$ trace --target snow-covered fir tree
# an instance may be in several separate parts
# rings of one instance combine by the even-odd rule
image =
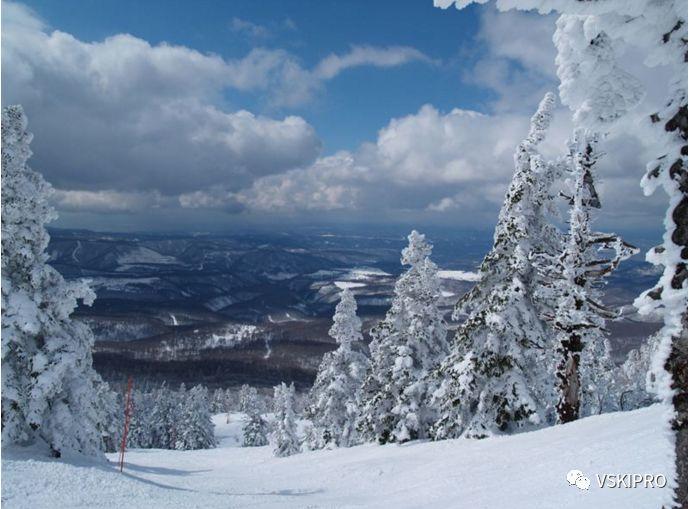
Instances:
[[[127,435],[127,448],[151,448],[155,447],[152,436],[152,425],[149,410],[154,407],[154,399],[152,394],[143,392],[135,389],[131,395],[131,413],[129,427]],[[124,415],[124,407],[122,411]]]
[[[619,314],[601,302],[603,279],[611,274],[621,262],[639,251],[614,234],[600,233],[591,230],[591,210],[602,206],[595,185],[595,166],[600,156],[597,135],[579,131],[573,138],[568,159],[570,192],[569,232],[563,251],[556,256],[540,253],[535,256],[541,261],[539,268],[546,282],[538,289],[539,295],[558,303],[554,314],[545,318],[557,333],[557,418],[560,423],[570,422],[584,416],[617,409],[618,393],[615,384],[615,367],[611,358],[605,320],[616,318]],[[600,256],[602,250],[606,256]]]
[[[87,326],[70,318],[79,300],[90,306],[96,296],[84,282],[67,283],[55,269],[46,264],[49,237],[45,226],[57,216],[48,202],[52,188],[40,175],[29,168],[27,161],[31,155],[29,146],[32,136],[27,130],[27,120],[21,106],[10,106],[2,111],[2,432],[3,444],[26,444],[41,442],[47,445],[54,456],[60,456],[62,452],[71,451],[92,455],[102,455],[103,416],[96,389],[100,379],[92,367],[93,336]]]
[[[371,363],[361,391],[360,415],[357,427],[363,439],[380,443],[401,442],[426,437],[428,429],[435,419],[433,408],[426,404],[426,374],[448,353],[447,330],[442,312],[437,305],[441,294],[436,266],[429,257],[433,248],[420,233],[413,231],[408,237],[409,245],[402,251],[401,264],[411,267],[400,276],[395,285],[392,304],[384,320],[371,331],[372,341],[370,345]]]
[[[273,425],[272,440],[274,447],[274,455],[280,457],[290,456],[299,452],[300,448],[299,439],[297,435],[294,407],[294,393],[295,395],[294,383],[287,386],[284,382],[274,388],[274,408],[275,420]]]
[[[355,348],[363,339],[361,332],[361,322],[356,313],[357,307],[355,299],[350,290],[345,288],[342,293],[333,318],[333,324],[328,333],[339,345],[335,351],[326,353],[321,362],[315,382],[310,392],[306,414],[312,420],[313,428],[309,448],[319,448],[331,446],[351,447],[356,441],[356,421],[358,414],[358,394],[368,367],[368,360],[365,355]]]
[[[248,447],[263,446],[268,444],[267,433],[267,424],[261,414],[258,399],[258,394],[256,388],[245,385],[241,386],[240,395],[239,408],[246,416],[243,431],[243,446]]]
[[[150,396],[152,401],[152,406],[146,410],[150,436],[151,447],[167,449],[174,449],[176,444],[178,424],[181,424],[181,414],[183,403],[179,396],[176,392],[170,390],[164,383],[161,387],[151,392]]]
[[[468,314],[467,320],[458,328],[451,353],[430,376],[436,388],[431,397],[432,404],[438,406],[440,414],[432,430],[435,439],[463,436],[477,438],[535,427],[543,423],[552,391],[546,356],[549,339],[547,328],[541,319],[542,308],[534,299],[540,281],[531,256],[534,252],[549,252],[558,247],[559,237],[555,235],[546,218],[546,211],[552,198],[550,189],[557,167],[544,161],[537,150],[550,123],[555,100],[553,94],[546,94],[532,120],[529,135],[517,148],[515,155],[515,173],[506,195],[494,236],[493,247],[483,260],[478,284],[459,301],[455,314]]]
[[[210,402],[210,409],[212,414],[215,414],[227,412],[229,409],[226,397],[226,393],[223,389],[217,388],[213,393]]]
[[[101,382],[96,384],[97,402],[100,408],[98,412],[102,417],[98,426],[101,434],[103,445],[104,452],[116,452],[120,446],[121,436],[124,419],[123,410],[120,401],[116,392],[110,389],[109,383]]]
[[[175,438],[175,449],[180,450],[201,449],[214,448],[217,444],[214,433],[214,426],[211,419],[207,389],[201,385],[197,385],[191,389],[185,394],[182,406],[179,413],[179,420],[177,424]]]
[[[201,385],[187,391],[183,383],[177,391],[170,390],[164,383],[161,387],[148,391],[135,389],[132,393],[132,412],[126,446],[132,448],[189,449],[215,448],[214,426],[211,419],[209,398],[207,389]]]

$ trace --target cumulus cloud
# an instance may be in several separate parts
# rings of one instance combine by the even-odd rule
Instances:
[[[321,144],[313,128],[301,117],[270,118],[245,111],[228,111],[222,95],[227,88],[250,92],[263,91],[277,104],[299,104],[321,91],[324,83],[355,66],[390,67],[416,61],[432,63],[431,59],[413,48],[354,46],[344,55],[330,54],[312,69],[305,69],[295,56],[283,50],[255,48],[243,58],[230,60],[178,46],[154,45],[125,33],[97,42],[83,42],[64,32],[50,31],[31,11],[17,4],[5,3],[3,13],[4,103],[21,102],[25,107],[35,136],[33,165],[59,189],[54,200],[63,211],[128,212],[173,208],[186,213],[273,213],[299,215],[334,213],[343,217],[355,213],[373,217],[451,217],[454,224],[472,226],[493,224],[513,171],[514,146],[528,133],[529,118],[545,91],[556,88],[551,19],[520,13],[495,14],[492,8],[483,8],[479,39],[487,52],[464,78],[495,92],[495,100],[487,114],[459,108],[445,112],[427,104],[412,114],[388,121],[375,138],[355,150],[320,156]],[[628,125],[605,140],[600,187],[609,223],[640,226],[657,225],[663,208],[662,196],[643,198],[638,183],[646,161],[653,157],[641,127]],[[549,158],[562,153],[571,130],[568,110],[559,108],[543,149]],[[651,90],[649,97],[661,97],[649,71],[635,67]]]
[[[242,204],[248,211],[298,213],[307,214],[313,210],[373,214],[377,217],[395,210],[397,214],[408,212],[418,219],[452,217],[453,223],[466,226],[491,225],[495,220],[514,170],[513,156],[515,148],[528,132],[530,115],[518,113],[483,114],[459,109],[444,113],[427,104],[414,114],[393,120],[381,130],[375,142],[365,143],[354,152],[343,151],[326,158],[320,158],[312,165],[259,179],[249,188],[232,194],[231,200]],[[617,131],[602,143],[604,154],[599,167],[599,187],[604,203],[600,216],[601,224],[628,227],[654,227],[663,213],[662,199],[648,199],[640,192],[638,168],[653,154],[641,135]],[[555,116],[550,131],[541,148],[546,157],[555,158],[564,153],[571,127],[569,111],[560,107]]]
[[[31,129],[35,134],[33,164],[59,189],[133,191],[156,191],[171,194],[221,183],[234,188],[248,186],[257,178],[311,163],[320,151],[321,144],[313,128],[303,119],[295,116],[273,119],[243,111],[227,112],[216,105],[224,87],[249,88],[253,83],[260,82],[275,64],[270,55],[253,53],[240,62],[227,62],[216,56],[203,54],[187,48],[162,44],[155,46],[129,35],[119,35],[94,43],[83,42],[66,33],[48,30],[30,11],[20,5],[8,3],[3,5],[3,103],[22,103],[27,111]]]
[[[468,69],[461,74],[464,82],[486,88],[494,92],[494,98],[489,102],[494,111],[521,111],[526,113],[526,108],[541,98],[546,91],[557,89],[555,61],[556,52],[552,39],[555,28],[556,15],[544,16],[533,13],[518,11],[499,12],[491,5],[481,9],[479,17],[479,29],[476,40],[483,52],[482,56]]]
[[[427,104],[415,114],[393,120],[380,131],[375,142],[365,143],[355,152],[342,151],[330,157],[320,159],[311,166],[257,180],[251,188],[239,192],[234,196],[249,209],[265,211],[285,210],[289,212],[313,210],[407,210],[444,212],[460,204],[468,209],[493,214],[501,202],[506,184],[513,172],[512,159],[515,145],[528,129],[528,118],[520,115],[491,116],[459,109],[444,113]],[[497,140],[493,133],[501,133]]]
[[[85,211],[107,213],[113,212],[122,213],[134,213],[153,208],[159,208],[164,206],[167,199],[157,192],[140,193],[136,192],[121,192],[109,190],[103,191],[88,191],[56,190],[52,198],[55,204],[60,210],[72,212]]]
[[[321,151],[321,143],[312,126],[301,117],[270,118],[245,111],[228,111],[224,95],[227,88],[266,95],[268,101],[284,105],[302,104],[322,88],[322,82],[353,66],[364,65],[387,67],[423,58],[421,54],[408,48],[353,48],[347,55],[327,57],[328,62],[340,61],[336,70],[328,63],[329,72],[304,69],[296,57],[285,50],[256,48],[240,59],[226,59],[185,47],[166,44],[151,45],[145,40],[123,33],[95,42],[84,42],[67,33],[51,29],[29,9],[18,3],[4,2],[2,27],[4,104],[23,103],[35,136],[33,164],[59,189],[126,193],[155,191],[167,196],[222,187],[233,191],[251,186],[256,179],[312,164]],[[261,32],[237,18],[235,28]]]

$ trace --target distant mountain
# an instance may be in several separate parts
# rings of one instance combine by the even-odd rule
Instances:
[[[341,288],[348,287],[353,291],[368,327],[387,311],[395,279],[402,269],[398,260],[405,241],[403,234],[368,235],[317,230],[293,233],[262,233],[220,236],[204,234],[108,234],[77,230],[51,230],[50,263],[68,279],[89,279],[98,296],[93,308],[81,307],[77,315],[93,329],[97,341],[94,353],[95,367],[109,379],[119,381],[129,372],[158,383],[163,380],[223,386],[250,382],[256,385],[271,385],[283,380],[292,380],[304,387],[311,383],[323,353],[335,347],[326,332]],[[476,278],[476,270],[491,239],[489,234],[459,232],[430,239],[435,243],[433,258],[442,268],[443,303],[448,314],[458,298],[470,288]],[[616,305],[627,305],[658,277],[652,266],[637,258],[623,265],[607,285],[607,300]],[[613,342],[618,359],[656,328],[656,324],[640,324],[629,320],[613,324]]]

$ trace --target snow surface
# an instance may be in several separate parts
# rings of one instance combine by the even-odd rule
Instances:
[[[334,284],[337,288],[344,289],[349,289],[366,287],[367,285],[364,283],[353,282],[345,281],[335,281]]]
[[[120,266],[116,269],[121,272],[134,266],[151,264],[162,265],[178,264],[180,263],[175,257],[163,255],[151,249],[144,247],[138,247],[126,253],[119,256],[117,261]]]
[[[365,280],[374,278],[379,277],[388,277],[392,275],[380,269],[369,267],[356,267],[351,269],[350,269],[346,276],[346,279],[357,280]]]
[[[205,303],[205,307],[212,311],[216,312],[237,302],[236,299],[229,295],[225,295],[214,298],[210,300]]]
[[[448,279],[452,280],[472,282],[479,281],[481,278],[480,274],[474,272],[458,270],[438,270],[438,277],[441,279]]]
[[[670,488],[598,488],[595,473],[642,473],[663,474],[670,480],[673,475],[673,452],[665,417],[668,407],[656,405],[632,412],[608,414],[534,432],[475,441],[466,439],[387,446],[367,445],[344,449],[312,451],[285,458],[274,458],[271,447],[239,448],[243,416],[233,413],[227,425],[225,415],[214,416],[219,448],[194,451],[137,450],[127,452],[124,475],[116,471],[117,454],[109,454],[110,465],[73,457],[60,461],[37,457],[35,450],[3,449],[2,476],[2,499],[6,508],[44,509],[60,507],[81,508],[282,508],[385,507],[406,508],[439,507],[496,508],[658,508],[672,497]],[[579,469],[592,480],[588,492],[567,484],[566,475],[570,469]]]
[[[97,278],[83,278],[83,280],[91,285],[91,287],[97,290],[105,290],[127,292],[137,292],[146,286],[152,286],[161,280],[157,277],[127,278],[107,278],[99,277]]]
[[[274,281],[280,281],[292,279],[300,275],[296,273],[280,272],[274,273],[269,273],[263,272],[263,275],[268,279]]]
[[[259,329],[255,326],[251,325],[242,325],[236,326],[234,325],[229,327],[220,334],[214,334],[204,342],[202,348],[206,348],[210,349],[222,347],[231,348],[245,342],[253,340]]]

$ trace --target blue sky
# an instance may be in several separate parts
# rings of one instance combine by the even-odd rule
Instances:
[[[119,230],[176,229],[222,231],[235,225],[288,223],[399,223],[415,227],[424,224],[491,229],[513,172],[513,150],[528,132],[530,117],[546,91],[557,91],[553,17],[521,12],[499,13],[491,3],[459,10],[434,8],[431,1],[143,1],[31,1],[2,3],[2,103],[24,105],[34,137],[32,165],[54,185],[59,226]],[[661,195],[645,199],[638,185],[646,162],[655,156],[632,121],[605,141],[606,157],[601,161],[599,189],[605,204],[599,224],[628,229],[657,229],[664,206]],[[542,149],[547,158],[560,156],[571,133],[570,111],[560,105]],[[655,70],[642,76],[651,103],[657,103],[660,87]]]

